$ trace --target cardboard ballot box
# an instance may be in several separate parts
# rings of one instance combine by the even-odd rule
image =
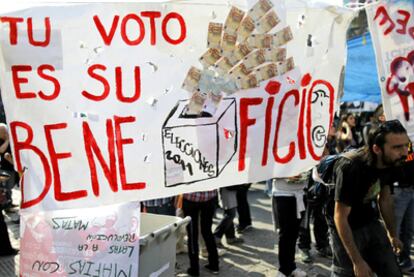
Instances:
[[[162,133],[162,137],[165,171],[165,186],[170,187],[174,186],[194,183],[200,181],[218,177],[223,170],[235,154],[237,149],[237,125],[236,100],[233,98],[224,98],[220,103],[215,113],[211,115],[205,112],[200,115],[186,115],[188,100],[179,101],[170,113],[163,126]]]
[[[140,246],[139,269],[139,277],[169,277],[174,276],[175,272],[176,254],[176,243],[179,232],[190,222],[190,217],[182,218],[178,217],[161,215],[146,213],[141,213]]]

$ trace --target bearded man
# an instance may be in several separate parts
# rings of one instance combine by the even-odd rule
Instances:
[[[376,129],[371,130],[367,146],[357,150],[351,155],[345,155],[336,162],[334,167],[335,195],[334,224],[330,225],[332,234],[333,252],[333,269],[332,276],[358,276],[369,277],[373,276],[396,277],[402,276],[393,249],[397,254],[402,248],[402,244],[395,230],[393,200],[391,189],[393,177],[389,169],[402,164],[407,157],[409,142],[406,130],[398,120],[384,122]]]

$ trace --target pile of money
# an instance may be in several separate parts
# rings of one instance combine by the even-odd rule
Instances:
[[[257,87],[263,82],[272,78],[286,73],[295,67],[293,57],[287,58],[287,52],[284,46],[294,38],[289,26],[285,27],[274,33],[270,33],[281,21],[273,7],[273,3],[269,0],[258,0],[249,11],[244,11],[232,5],[224,23],[210,22],[208,27],[207,50],[199,59],[203,69],[191,67],[181,87],[192,94],[187,110],[188,114],[199,114],[204,111],[214,114],[224,94],[231,94],[241,90]]]

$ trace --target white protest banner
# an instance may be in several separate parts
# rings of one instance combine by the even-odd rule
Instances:
[[[403,125],[407,128],[410,138],[414,140],[414,33],[414,5],[413,1],[407,0],[393,1],[382,1],[366,7],[370,31],[372,36],[376,54],[377,64],[384,109],[387,119],[399,119]]]
[[[11,135],[15,163],[18,170],[24,170],[22,208],[61,209],[77,206],[94,206],[136,199],[151,199],[192,191],[213,189],[217,187],[295,175],[310,168],[320,159],[336,106],[341,74],[345,62],[346,30],[353,15],[350,10],[324,4],[308,6],[302,1],[279,1],[261,0],[248,4],[240,0],[230,7],[226,2],[174,1],[163,3],[105,3],[82,5],[48,6],[7,13],[0,18],[0,83]]]
[[[21,237],[20,276],[24,277],[51,276],[112,276],[127,277],[138,276],[139,252],[140,208],[139,202],[130,202],[124,204],[84,209],[71,209],[48,212],[30,212],[23,210],[21,217]]]

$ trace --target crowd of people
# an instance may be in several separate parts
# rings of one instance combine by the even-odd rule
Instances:
[[[381,105],[364,120],[351,113],[345,113],[331,126],[324,151],[324,156],[336,157],[332,171],[333,184],[325,184],[318,174],[318,166],[296,176],[288,178],[275,178],[266,182],[265,193],[272,198],[273,219],[278,240],[278,277],[290,276],[295,277],[307,276],[306,272],[296,266],[295,255],[298,248],[302,262],[311,264],[315,258],[311,255],[311,228],[314,233],[316,253],[332,260],[332,276],[379,276],[390,277],[414,274],[414,265],[411,260],[410,253],[414,224],[414,163],[411,143],[405,129],[399,121],[386,121]],[[189,276],[199,276],[200,272],[199,258],[200,254],[209,258],[205,268],[213,274],[219,274],[219,253],[223,246],[222,240],[225,236],[227,244],[243,243],[243,239],[237,235],[252,227],[252,221],[247,200],[247,191],[250,185],[235,185],[217,190],[184,194],[182,202],[183,215],[191,217],[192,221],[187,227],[189,266],[187,272]],[[326,201],[310,199],[308,190],[317,183],[323,183],[327,189]],[[214,230],[212,228],[216,207],[223,208],[223,216]],[[233,221],[239,214],[239,225],[235,228]],[[204,241],[199,239],[199,230]],[[200,249],[200,242],[206,250]]]
[[[272,200],[273,220],[277,237],[279,263],[277,277],[291,276],[296,277],[307,276],[306,272],[296,266],[295,256],[298,248],[302,262],[311,264],[314,259],[311,253],[311,229],[314,233],[316,253],[332,260],[332,276],[382,276],[387,277],[402,276],[402,273],[414,275],[414,265],[410,257],[410,250],[414,228],[414,163],[411,143],[405,129],[398,120],[386,121],[380,105],[365,122],[352,113],[345,113],[331,126],[324,151],[324,156],[336,156],[332,171],[333,184],[325,184],[321,178],[318,166],[293,177],[267,180],[265,192]],[[192,220],[187,226],[186,233],[177,241],[177,252],[188,252],[189,263],[187,274],[193,276],[200,276],[200,255],[206,257],[208,261],[203,267],[212,274],[220,274],[220,256],[225,252],[223,240],[229,245],[244,243],[241,233],[253,228],[248,199],[249,184],[241,184],[210,191],[188,193],[178,196],[152,200],[142,202],[142,211],[152,213],[176,216],[189,216]],[[13,169],[6,124],[1,124],[0,129],[0,150],[1,160],[0,181],[3,185],[0,195],[0,237],[1,241],[0,256],[14,255],[18,252],[11,246],[3,216],[3,211],[11,207],[10,189],[17,184],[19,176]],[[310,189],[319,183],[327,187],[327,201],[314,201],[309,194]],[[213,222],[218,207],[222,209],[222,216],[214,229]],[[233,224],[237,217],[238,225]],[[186,236],[187,247],[184,246]]]

